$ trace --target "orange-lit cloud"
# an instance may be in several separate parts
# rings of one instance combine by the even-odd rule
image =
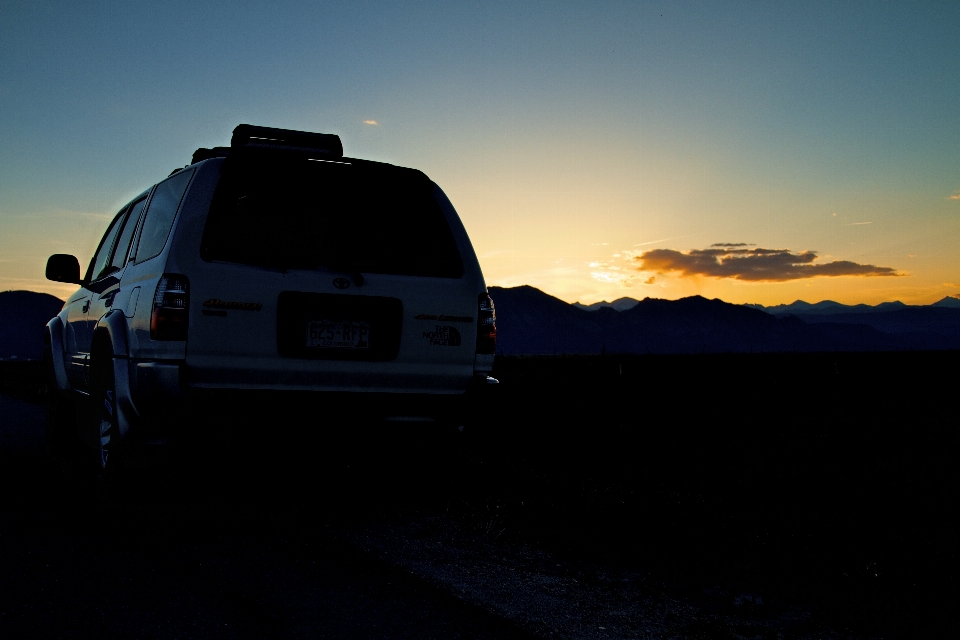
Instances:
[[[703,250],[692,250],[686,253],[668,249],[657,249],[641,253],[633,258],[636,270],[663,274],[674,272],[679,273],[682,277],[701,276],[756,282],[779,282],[818,277],[856,276],[903,276],[893,268],[859,264],[849,261],[836,261],[814,265],[819,256],[813,250],[794,253],[787,249],[746,248],[751,246],[743,243],[720,243]]]
[[[949,199],[954,200],[960,200],[960,189],[949,196],[948,197]]]
[[[367,119],[369,120],[364,120],[363,123],[369,125],[378,125],[378,123],[377,121],[372,119]]]

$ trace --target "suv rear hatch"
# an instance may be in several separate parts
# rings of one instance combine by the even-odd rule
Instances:
[[[437,198],[439,188],[419,171],[359,160],[322,161],[294,153],[238,150],[225,159],[200,246],[201,268],[191,275],[187,361],[190,385],[199,387],[449,393],[463,391],[473,374],[477,293],[474,279],[465,277],[461,251]]]

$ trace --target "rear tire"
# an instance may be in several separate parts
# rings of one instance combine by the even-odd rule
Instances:
[[[100,355],[92,365],[93,369],[91,377],[90,412],[85,427],[88,431],[87,436],[93,446],[92,460],[95,468],[104,471],[116,467],[120,458],[120,442],[116,392],[114,376],[114,364],[112,355]]]

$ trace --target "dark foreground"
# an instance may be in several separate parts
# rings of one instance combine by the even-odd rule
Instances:
[[[575,556],[632,566],[660,577],[670,589],[718,608],[757,594],[768,612],[786,603],[802,603],[833,630],[889,637],[958,637],[958,495],[960,352],[933,353],[660,356],[508,359],[498,364],[505,393],[496,415],[510,417],[486,437],[487,455],[500,466],[493,473],[509,530]]]
[[[0,508],[0,635],[54,637],[126,636],[153,637],[524,637],[519,627],[470,605],[395,566],[389,554],[439,539],[437,530],[480,541],[477,552],[507,561],[510,548],[549,553],[566,583],[611,593],[636,582],[636,593],[691,605],[658,621],[657,631],[625,637],[830,637],[830,630],[856,637],[957,637],[957,613],[957,455],[960,451],[955,403],[958,353],[894,354],[513,358],[498,361],[499,393],[462,434],[378,429],[337,416],[335,430],[318,417],[263,415],[239,427],[244,446],[170,462],[160,470],[102,478],[45,464],[41,444],[29,366],[3,380],[4,390],[20,398],[3,401],[0,477],[5,488]],[[555,620],[525,627],[547,637],[616,637],[614,625],[574,631]],[[368,553],[349,533],[374,526],[404,540],[383,540],[386,556]],[[768,632],[746,623],[783,618],[787,610],[807,613]],[[584,568],[600,566],[627,577],[616,583]],[[526,580],[518,589],[544,588]]]
[[[0,479],[4,488],[0,502],[0,638],[471,638],[533,638],[513,624],[461,600],[331,535],[331,526],[339,523],[324,484],[287,488],[285,481],[304,478],[268,461],[258,462],[249,450],[244,461],[218,462],[213,469],[180,463],[160,470],[103,478],[82,470],[64,470],[44,460],[41,407],[13,397],[0,395]]]

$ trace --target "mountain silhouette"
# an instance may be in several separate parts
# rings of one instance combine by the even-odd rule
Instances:
[[[800,299],[792,303],[766,307],[762,305],[754,304],[743,305],[761,310],[774,315],[796,315],[800,316],[811,315],[821,315],[855,313],[875,313],[891,311],[908,307],[900,301],[884,302],[873,306],[864,304],[852,305],[846,305],[829,300],[825,300],[817,303],[808,303]]]
[[[673,301],[647,298],[623,312],[606,305],[591,311],[567,303],[530,286],[511,288],[489,287],[497,308],[498,351],[506,355],[628,353],[654,353],[659,354],[781,352],[884,351],[912,349],[960,349],[960,309],[892,306],[892,310],[856,313],[812,314],[801,317],[797,314],[779,315],[746,306],[695,296]]]
[[[0,291],[0,360],[40,360],[42,353],[42,343],[45,324],[62,309],[64,302],[52,295],[27,291]]]
[[[588,305],[585,305],[575,301],[572,306],[588,311],[595,311],[603,307],[610,307],[618,311],[625,311],[637,305],[639,301],[635,299],[627,297],[623,297],[608,303],[606,300]]]
[[[930,306],[941,308],[949,308],[960,309],[960,298],[951,296],[947,296]]]
[[[780,317],[795,315],[811,325],[824,323],[848,325],[867,325],[881,332],[895,337],[902,344],[901,348],[934,350],[945,349],[960,349],[960,299],[948,296],[931,305],[906,305],[898,301],[881,303],[877,305],[845,305],[828,300],[813,304],[798,300],[792,304],[767,307],[760,305],[745,305]]]
[[[896,337],[906,349],[927,350],[960,349],[960,308],[953,308],[942,306],[905,306],[882,312],[872,311],[859,313],[813,314],[802,316],[804,321],[814,326],[826,323],[836,326],[842,325],[855,326],[869,326],[885,334]]]

